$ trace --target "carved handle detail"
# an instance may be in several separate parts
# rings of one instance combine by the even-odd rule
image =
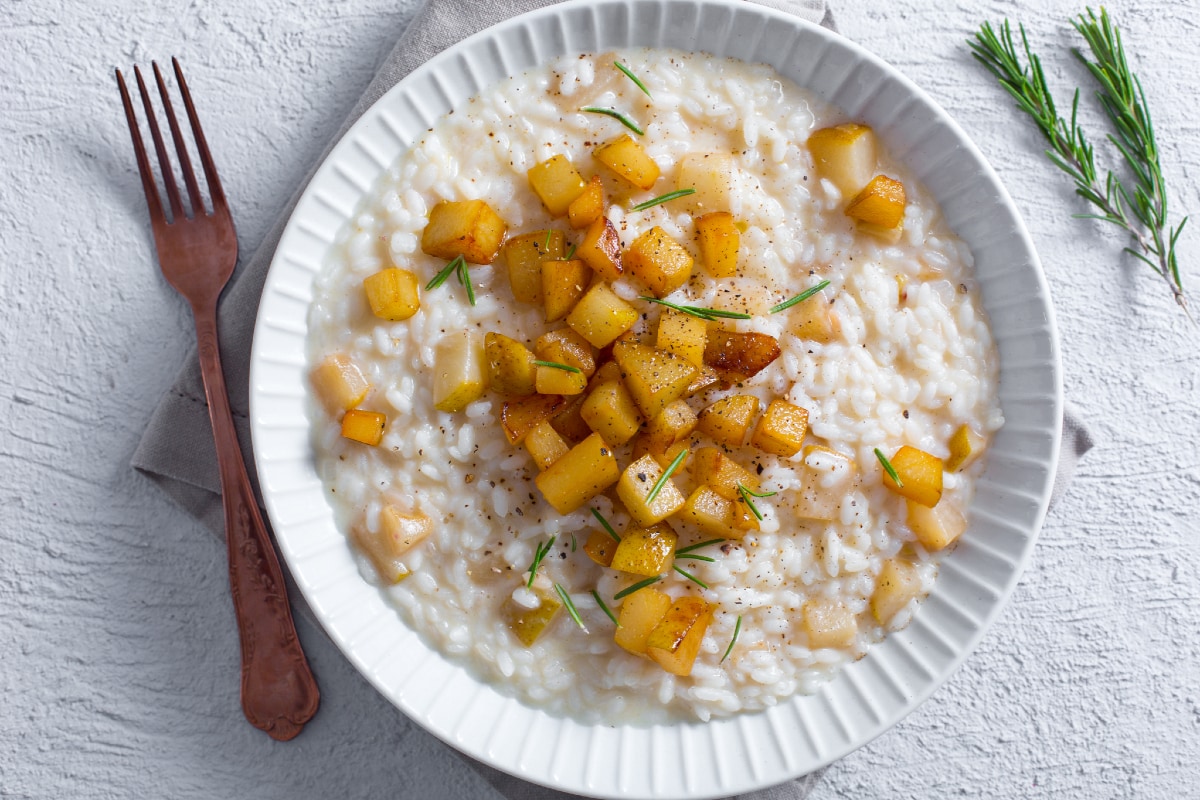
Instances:
[[[243,710],[250,723],[279,741],[293,739],[314,715],[319,703],[319,692],[297,636],[280,567],[256,501],[243,460],[227,398],[217,343],[215,312],[194,309],[201,366],[217,452],[225,514],[230,584],[239,630],[242,659],[241,692]]]

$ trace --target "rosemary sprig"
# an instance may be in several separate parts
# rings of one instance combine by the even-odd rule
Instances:
[[[648,505],[654,501],[671,476],[679,467],[689,454],[690,450],[686,448],[679,452],[652,487],[646,498],[646,504]]]
[[[535,366],[539,366],[556,369],[572,373],[581,374],[582,371],[576,367],[558,362],[538,360],[534,360],[533,363]]]
[[[592,514],[599,522],[604,529],[615,541],[620,542],[621,538],[616,532],[608,521],[600,512],[597,508],[591,506],[590,510]]]
[[[624,589],[614,595],[614,600],[619,600],[633,593],[656,583],[662,579],[661,575],[650,577],[631,585]]]
[[[676,556],[685,555],[694,551],[710,545],[723,543],[727,540],[723,538],[716,538],[707,540],[676,550]]]
[[[651,99],[653,98],[650,92],[643,82],[628,68],[619,62],[614,62],[614,66],[623,73],[644,93]]]
[[[621,626],[616,616],[603,600],[597,590],[592,590],[591,594],[601,609],[619,629]]]
[[[715,563],[716,559],[708,556],[693,554],[678,554],[677,552],[676,558],[682,558],[688,560],[702,561],[709,563]]]
[[[639,204],[632,207],[632,211],[643,211],[658,205],[683,197],[696,193],[696,189],[692,188],[685,188],[676,190],[659,196]]]
[[[546,238],[542,249],[548,252],[550,248],[552,234],[554,233],[552,229],[547,231]]]
[[[640,136],[644,135],[644,130],[637,125],[633,120],[624,114],[614,109],[590,106],[579,109],[583,112],[605,115],[613,118],[617,120],[627,128]]]
[[[808,299],[830,285],[830,280],[823,280],[799,294],[771,308],[769,313],[773,314],[781,312]]]
[[[530,567],[530,576],[527,583],[527,588],[532,588],[533,583],[541,563],[552,547],[557,537],[552,535],[549,540],[543,545],[538,546],[535,551],[535,555]]]
[[[701,588],[708,589],[708,585],[677,565],[672,568],[685,578],[699,585]]]
[[[749,489],[742,484],[738,482],[737,490],[742,499],[757,520],[761,521],[765,518],[753,502],[752,498],[765,498],[775,496],[777,492],[767,492],[763,493],[755,492]]]
[[[572,259],[576,251],[577,247],[575,244],[572,244],[566,255],[564,260],[568,261]]]
[[[975,57],[992,73],[1015,100],[1019,108],[1031,117],[1050,146],[1045,152],[1052,162],[1074,180],[1076,193],[1100,212],[1075,216],[1105,221],[1125,230],[1134,242],[1124,250],[1149,266],[1165,280],[1177,303],[1191,319],[1177,260],[1176,244],[1187,222],[1186,216],[1173,230],[1168,223],[1166,191],[1152,122],[1140,79],[1130,70],[1119,31],[1102,6],[1099,17],[1089,8],[1071,23],[1088,44],[1091,59],[1076,47],[1072,50],[1101,87],[1096,95],[1114,132],[1107,137],[1117,149],[1134,177],[1132,193],[1110,169],[1101,181],[1096,167],[1094,147],[1077,121],[1080,90],[1074,94],[1070,122],[1058,115],[1039,57],[1033,53],[1023,25],[1018,25],[1022,44],[1019,51],[1007,19],[998,31],[985,21],[969,45]]]
[[[430,291],[439,287],[448,279],[451,274],[457,273],[459,269],[465,266],[465,259],[461,254],[451,261],[432,279],[425,286],[425,291]]]
[[[472,307],[476,305],[476,299],[466,263],[465,260],[461,260],[457,275],[458,279],[461,285],[463,285],[466,291],[469,303]]]
[[[890,461],[879,448],[875,448],[874,452],[888,476],[891,478],[898,488],[903,488],[904,485]]]
[[[679,312],[708,321],[719,319],[752,319],[751,315],[743,313],[688,305],[680,305],[664,300],[648,296],[639,296],[641,300],[658,304]]]
[[[562,585],[556,582],[554,587],[573,621],[587,634],[588,630],[584,624],[576,607],[569,594]]]
[[[737,619],[737,620],[732,638],[726,650],[719,663],[723,663],[728,658],[738,639],[742,625],[742,617],[740,614]]]

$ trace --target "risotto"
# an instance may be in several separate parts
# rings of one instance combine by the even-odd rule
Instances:
[[[760,710],[798,692],[808,693],[910,619],[936,580],[938,555],[963,532],[987,440],[1004,422],[997,400],[997,356],[972,272],[972,257],[923,188],[860,126],[764,66],[671,51],[631,50],[564,58],[493,86],[441,120],[389,168],[338,237],[316,282],[307,344],[314,388],[310,409],[316,458],[331,503],[363,570],[430,645],[526,703],[585,720],[652,722]]]

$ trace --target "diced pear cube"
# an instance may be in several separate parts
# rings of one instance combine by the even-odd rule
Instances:
[[[367,277],[363,283],[368,302],[375,316],[390,321],[401,321],[411,318],[420,308],[418,277],[412,271],[396,268],[388,268]]]
[[[651,189],[660,175],[660,169],[639,143],[626,133],[617,139],[597,147],[593,152],[594,157],[620,177],[638,188],[645,190]]]
[[[620,471],[612,450],[598,434],[592,434],[569,451],[535,478],[535,482],[549,504],[561,514],[568,514],[576,510],[617,482],[620,477]]]
[[[673,353],[686,359],[698,367],[702,366],[707,335],[707,323],[703,319],[667,308],[659,318],[657,334],[657,345],[658,349]]]
[[[775,361],[782,352],[777,340],[770,335],[754,332],[738,333],[715,328],[709,331],[704,358],[705,364],[717,370],[718,374],[731,383],[741,382],[752,377]]]
[[[917,448],[904,445],[889,460],[902,485],[898,485],[885,470],[881,470],[883,484],[892,491],[917,503],[930,507],[936,506],[941,497],[943,485],[943,463],[941,459]]]
[[[548,260],[542,262],[541,267],[543,305],[547,322],[552,322],[563,318],[571,311],[587,290],[591,279],[591,271],[581,259],[570,260]]]
[[[502,334],[490,332],[485,335],[485,353],[488,366],[489,384],[492,389],[501,394],[512,396],[521,396],[533,394],[536,390],[535,380],[536,370],[534,354],[523,344]]]
[[[706,365],[701,365],[698,369],[696,376],[688,386],[684,393],[684,397],[692,397],[700,392],[713,387],[720,382],[720,377],[715,369]]]
[[[713,403],[700,412],[698,427],[701,433],[706,434],[720,444],[733,448],[742,447],[760,407],[760,400],[752,395],[743,394],[726,397]]]
[[[369,558],[383,581],[389,584],[395,584],[407,577],[409,572],[400,560],[413,547],[428,536],[433,531],[433,522],[429,517],[418,512],[404,512],[392,506],[387,506],[380,512],[378,532],[372,533],[363,526],[357,526],[351,531],[355,542]]]
[[[844,604],[828,600],[811,600],[805,603],[803,610],[804,627],[808,637],[809,649],[836,648],[848,648],[853,644],[857,636],[857,618]]]
[[[749,531],[755,531],[760,529],[760,523],[757,516],[751,510],[746,499],[740,495],[731,502],[732,514],[732,524],[734,531],[738,532],[734,538],[739,538]]]
[[[845,214],[860,222],[886,229],[894,229],[900,226],[903,221],[906,203],[906,195],[903,183],[881,174],[875,176],[861,192],[852,199],[845,209]]]
[[[549,420],[564,408],[566,401],[562,396],[537,394],[504,402],[501,411],[501,424],[509,443],[513,445],[521,444],[529,433],[541,422]]]
[[[386,416],[382,413],[366,411],[359,409],[353,409],[345,412],[341,426],[341,436],[371,446],[377,446],[382,439],[384,429],[386,422]]]
[[[625,470],[617,484],[617,494],[636,524],[643,526],[652,526],[677,512],[684,504],[686,499],[678,489],[671,478],[667,479],[653,500],[648,500],[651,490],[663,474],[664,468],[649,454],[631,463]]]
[[[815,131],[806,142],[813,159],[818,176],[830,180],[839,190],[844,199],[852,198],[867,185],[875,171],[877,163],[877,145],[875,135],[869,127],[854,123],[849,123]]]
[[[608,284],[598,283],[589,289],[567,316],[566,321],[569,326],[595,347],[604,348],[636,324],[639,314],[635,308],[615,294]]]
[[[620,367],[615,361],[609,360],[605,360],[597,369],[592,378],[591,385],[598,385],[605,382],[622,380]]]
[[[564,399],[568,402],[553,415],[550,421],[552,426],[570,443],[574,444],[582,441],[592,434],[593,432],[582,417],[581,411],[586,395],[581,393]]]
[[[857,472],[853,460],[844,454],[822,446],[810,445],[804,449],[804,459],[798,469],[801,485],[795,496],[793,510],[800,518],[828,521],[836,519],[840,516],[840,509],[848,494],[854,487]]]
[[[884,242],[890,244],[894,244],[900,241],[903,235],[904,230],[902,221],[894,227],[888,227],[859,220],[854,223],[857,231],[871,236]]]
[[[604,199],[602,183],[599,176],[593,176],[584,190],[568,207],[568,219],[572,228],[577,229],[589,227],[604,214]]]
[[[554,589],[535,583],[531,590],[539,602],[535,608],[528,608],[518,604],[510,598],[505,602],[503,614],[508,627],[525,647],[531,647],[535,642],[557,617],[563,606]]]
[[[589,393],[582,406],[580,412],[584,420],[593,431],[601,435],[605,441],[617,446],[622,445],[634,436],[641,424],[641,416],[629,392],[620,381],[609,381],[598,385]]]
[[[565,364],[577,368],[587,377],[591,377],[596,369],[595,354],[590,344],[571,328],[565,327],[545,333],[534,343],[534,352],[539,360]]]
[[[429,255],[449,261],[461,255],[470,263],[489,264],[496,258],[507,228],[504,222],[487,203],[481,200],[464,201],[443,201],[434,206],[429,215],[429,221],[422,234],[422,250]]]
[[[961,472],[971,465],[982,453],[986,446],[986,439],[967,425],[962,425],[951,438],[949,444],[949,457],[946,461],[945,468],[949,472]]]
[[[908,524],[923,546],[930,551],[942,550],[957,540],[966,530],[967,520],[959,509],[948,501],[931,508],[921,505],[910,500],[906,500]]]
[[[747,470],[717,448],[703,446],[694,453],[691,469],[691,474],[695,483],[708,486],[721,496],[730,501],[741,500],[738,490],[739,483],[750,491],[758,492],[762,490],[757,475]]]
[[[670,596],[653,587],[645,587],[624,598],[618,614],[618,627],[614,635],[615,642],[629,652],[639,655],[646,655],[646,643],[651,633],[663,619],[672,606],[673,602]]]
[[[311,378],[314,388],[328,410],[332,412],[349,410],[360,404],[369,392],[371,386],[356,363],[344,354],[335,353],[328,356],[312,371]]]
[[[644,453],[636,457],[640,458],[644,455],[649,455],[664,469],[671,465],[679,454],[690,450],[688,441],[680,441],[671,446],[663,453]],[[688,456],[685,455],[682,463],[686,463]]]
[[[541,470],[546,469],[569,451],[569,447],[559,433],[546,421],[541,421],[525,437],[524,444],[530,455]]]
[[[789,332],[801,339],[823,343],[833,341],[841,332],[840,322],[824,292],[819,292],[787,310]]]
[[[462,411],[471,403],[479,399],[487,388],[487,368],[485,358],[485,350],[482,338],[472,331],[466,330],[444,335],[435,348],[435,372],[433,390],[434,405],[438,410],[454,413]]]
[[[623,266],[643,283],[659,298],[665,297],[686,283],[692,272],[693,259],[686,249],[674,240],[660,226],[655,226],[637,237],[623,256]]]
[[[694,490],[679,513],[679,518],[696,526],[707,535],[725,538],[741,538],[741,533],[733,528],[733,504],[707,486],[701,485]]]
[[[685,205],[693,214],[709,212],[729,212],[733,207],[736,171],[732,155],[728,153],[689,153],[680,158],[677,182],[678,189],[694,188],[696,193],[684,199]]]
[[[535,387],[538,394],[571,396],[581,394],[586,390],[587,378],[580,370],[564,369],[556,366],[536,365]]]
[[[591,532],[583,547],[586,554],[597,564],[607,567],[611,565],[618,543],[605,531],[596,529]]]
[[[562,232],[542,230],[512,238],[504,246],[503,251],[511,288],[515,298],[520,302],[542,304],[542,276],[541,265],[544,260],[561,260],[565,253],[565,236]]]
[[[666,523],[659,523],[646,528],[631,526],[624,531],[610,566],[615,569],[623,572],[645,576],[659,575],[669,569],[674,557],[677,535]]]
[[[696,414],[684,400],[676,400],[665,407],[662,412],[647,423],[644,432],[644,441],[647,452],[658,455],[664,454],[673,445],[687,438],[697,426],[698,419]]]
[[[622,370],[622,376],[645,419],[653,419],[668,405],[682,396],[697,374],[697,368],[686,360],[671,353],[635,343],[623,343],[613,349],[614,358]]]
[[[585,262],[591,269],[605,280],[611,282],[619,279],[624,270],[621,254],[621,242],[614,224],[602,215],[588,226],[583,238],[574,255]]]
[[[704,636],[713,618],[713,607],[703,599],[692,595],[687,595],[677,599],[647,639],[646,646],[647,655],[669,673],[680,676],[690,675]]]
[[[766,452],[788,459],[800,451],[808,428],[808,411],[783,400],[776,399],[771,402],[757,425],[751,438],[751,445]]]
[[[552,216],[561,216],[567,213],[570,204],[584,192],[586,185],[582,177],[569,159],[562,155],[556,155],[530,168],[527,173],[530,186]]]
[[[701,260],[710,276],[718,278],[735,276],[737,272],[740,233],[731,214],[723,210],[703,215],[695,220],[697,236]]]
[[[921,580],[914,565],[906,560],[899,558],[893,558],[884,563],[876,581],[876,587],[870,602],[872,613],[879,623],[886,626],[898,612],[921,593]]]

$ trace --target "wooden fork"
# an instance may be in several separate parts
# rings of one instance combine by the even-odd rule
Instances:
[[[131,98],[120,69],[116,74],[152,224],[161,271],[168,282],[189,302],[194,318],[205,393],[215,440],[225,517],[231,591],[240,634],[242,707],[249,722],[278,740],[292,740],[315,713],[320,699],[318,689],[297,637],[280,567],[252,490],[235,431],[220,362],[216,311],[219,297],[237,262],[238,246],[231,214],[179,63],[172,58],[173,69],[208,186],[213,211],[207,212],[165,82],[156,62],[152,67],[190,201],[190,215],[185,209],[174,179],[172,166],[141,71],[134,70],[171,212],[168,220],[143,143]]]

